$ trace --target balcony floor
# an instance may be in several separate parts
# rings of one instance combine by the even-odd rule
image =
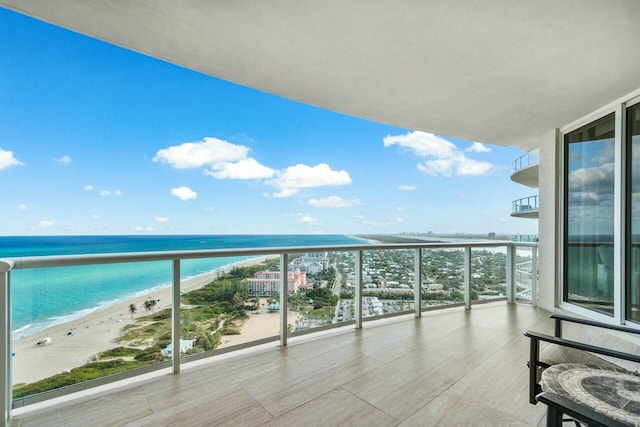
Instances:
[[[183,366],[181,374],[160,376],[130,383],[99,394],[87,395],[47,408],[20,410],[11,424],[16,426],[179,425],[191,426],[210,425],[220,426],[281,425],[417,426],[434,425],[544,425],[545,406],[528,404],[528,341],[521,333],[530,328],[549,333],[554,329],[546,311],[521,304],[508,305],[503,302],[474,306],[471,311],[455,308],[424,313],[421,319],[405,316],[365,323],[363,329],[357,331],[352,326],[291,339],[286,349],[269,345],[242,351],[238,354],[225,355]]]

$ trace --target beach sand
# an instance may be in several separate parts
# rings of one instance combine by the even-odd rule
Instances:
[[[137,317],[146,315],[143,304],[148,299],[160,300],[154,308],[155,312],[171,306],[171,287],[140,296],[128,301],[117,304],[75,320],[48,328],[33,335],[13,340],[12,345],[13,384],[30,383],[85,364],[95,355],[108,349],[124,345],[115,341],[120,336],[122,328],[129,324],[134,323]],[[257,315],[251,314],[248,320],[241,327],[242,335],[232,336],[231,344],[225,343],[226,335],[222,342],[226,345],[232,345],[253,340],[255,336],[263,337],[278,334],[278,313],[266,313]],[[198,289],[214,280],[218,276],[217,272],[181,282],[181,292]],[[268,257],[261,257],[233,264],[224,268],[225,272],[236,266],[247,266],[263,263]],[[35,343],[42,338],[51,338],[51,343],[40,347]],[[135,303],[138,309],[131,320],[129,308],[131,303]],[[296,319],[292,317],[289,323],[294,323]],[[270,333],[275,323],[275,333]]]
[[[279,326],[280,316],[279,312],[268,312],[267,308],[266,299],[261,299],[261,308],[259,312],[248,312],[248,319],[244,320],[240,328],[240,335],[224,335],[218,348],[222,348],[273,336],[279,334]],[[289,324],[295,325],[300,316],[297,312],[293,312],[289,310],[287,314]]]

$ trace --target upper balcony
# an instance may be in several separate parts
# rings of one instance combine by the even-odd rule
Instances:
[[[7,293],[0,301],[0,310],[8,320],[1,331],[0,352],[6,359],[0,367],[4,411],[23,427],[32,424],[62,425],[143,423],[174,424],[184,419],[209,424],[263,422],[318,424],[321,419],[333,424],[369,425],[372,418],[393,425],[406,420],[420,424],[422,419],[452,419],[446,408],[468,398],[469,413],[458,409],[454,417],[461,422],[483,420],[489,423],[540,422],[544,409],[527,404],[526,372],[520,368],[527,355],[522,330],[547,314],[537,309],[537,244],[492,241],[467,243],[423,243],[155,252],[21,258],[0,260],[0,287]],[[128,284],[144,269],[168,272],[171,282],[147,295],[131,292],[134,299],[25,337],[26,326],[12,325],[9,313],[36,311],[69,278],[88,287],[84,292],[101,292],[90,285],[86,267],[112,281],[122,276]],[[316,286],[304,286],[292,291],[285,283],[295,260],[315,252],[324,254],[334,273],[318,273]],[[280,287],[268,298],[279,301],[279,312],[268,311],[266,298],[242,294],[241,277],[266,268],[280,272]],[[182,277],[181,268],[194,260],[234,259],[233,267],[215,270],[203,277]],[[523,374],[522,388],[505,381],[508,393],[495,387],[494,377],[512,377],[495,373],[506,365]],[[36,281],[35,291],[24,292],[24,285]],[[478,306],[478,314],[470,316],[463,310]],[[82,269],[77,279],[72,269]],[[515,405],[511,398],[522,394]]]
[[[530,196],[523,198],[519,199],[512,202],[512,211],[511,216],[515,217],[526,218],[538,218],[539,213],[538,200],[538,196]]]
[[[511,174],[511,180],[515,182],[533,188],[538,188],[539,164],[539,150],[536,149],[518,158],[512,163]]]

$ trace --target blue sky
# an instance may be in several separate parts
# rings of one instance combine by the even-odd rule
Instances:
[[[534,190],[510,182],[510,163],[524,153],[520,149],[479,144],[380,124],[300,104],[175,66],[0,9],[0,170],[0,191],[4,205],[0,212],[0,235],[100,234],[389,233],[412,232],[537,233],[537,221],[510,218],[512,200],[535,194]]]

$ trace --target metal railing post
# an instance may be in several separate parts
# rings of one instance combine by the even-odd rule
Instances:
[[[471,309],[471,246],[465,246],[464,251],[464,301],[465,309],[467,310]]]
[[[418,248],[419,249],[415,249],[414,256],[414,305],[415,317],[417,318],[421,317],[422,309],[421,311],[422,297],[421,289],[422,281],[422,250]]]
[[[284,348],[287,344],[288,330],[287,317],[288,303],[287,305],[288,291],[288,253],[284,253],[280,255],[280,345]]]
[[[532,246],[531,249],[532,253],[531,276],[531,303],[533,307],[537,307],[538,283],[537,285],[538,274],[537,270],[538,270],[537,264],[538,246]]]
[[[173,260],[173,270],[172,293],[172,329],[171,327],[172,335],[172,374],[179,374],[180,370],[180,355],[181,357],[180,336],[180,306],[181,302],[180,291],[180,260],[178,259]]]
[[[506,290],[507,303],[514,303],[515,285],[515,249],[515,245],[511,244],[507,246],[506,269],[506,279],[507,283]]]
[[[363,278],[362,264],[363,264],[363,250],[359,250],[355,252],[355,269],[356,277],[354,302],[355,310],[355,325],[356,329],[362,329],[362,300]]]
[[[2,356],[2,361],[0,369],[0,378],[4,378],[4,383],[0,392],[0,396],[4,411],[4,424],[8,425],[11,417],[12,395],[12,381],[11,362],[12,344],[11,329],[10,276],[10,271],[13,267],[13,262],[6,260],[0,260],[0,311],[2,318],[2,326],[0,333],[0,353]]]

